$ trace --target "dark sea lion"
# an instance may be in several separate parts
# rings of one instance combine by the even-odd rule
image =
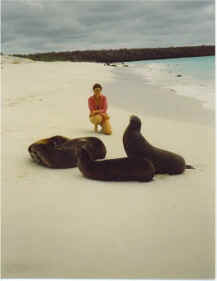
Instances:
[[[78,160],[77,165],[81,172],[85,177],[97,180],[108,181],[140,181],[144,182],[151,181],[155,173],[154,165],[148,160],[140,158],[141,159],[122,158],[112,159],[97,161],[91,160],[87,151],[86,146],[83,146],[78,153]]]
[[[87,148],[90,158],[94,160],[97,159],[103,159],[106,154],[106,149],[104,143],[99,139],[95,137],[87,137],[71,139],[61,136],[56,136],[49,138],[40,140],[36,142],[29,146],[28,150],[33,160],[39,164],[46,166],[50,168],[72,168],[77,166],[77,152],[79,148],[84,144],[86,144]]]
[[[157,173],[162,174],[182,174],[187,167],[189,169],[194,167],[188,165],[187,166],[183,157],[174,153],[164,150],[158,148],[153,146],[145,139],[141,133],[141,120],[136,116],[131,116],[129,124],[125,131],[123,136],[123,140],[124,148],[128,157],[136,157],[149,159],[153,164]]]

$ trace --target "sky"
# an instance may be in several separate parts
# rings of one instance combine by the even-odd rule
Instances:
[[[2,33],[2,42],[1,47],[3,52],[13,54],[59,51],[102,49],[133,48],[143,48],[200,45],[214,45],[214,39],[215,35],[214,28],[215,11],[214,7],[215,3],[214,0],[114,0],[89,0],[85,1],[63,0],[2,0],[1,5]]]

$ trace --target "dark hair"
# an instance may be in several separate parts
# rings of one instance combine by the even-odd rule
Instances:
[[[96,88],[100,88],[102,91],[102,87],[99,83],[95,83],[93,86],[93,90]]]

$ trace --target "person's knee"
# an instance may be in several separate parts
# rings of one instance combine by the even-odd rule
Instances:
[[[103,118],[102,117],[101,115],[95,115],[95,121],[94,119],[95,123],[95,124],[99,124],[102,123]]]
[[[97,125],[95,124],[100,124],[102,121],[102,116],[98,115],[93,115],[95,116],[90,117],[90,121],[94,124]]]

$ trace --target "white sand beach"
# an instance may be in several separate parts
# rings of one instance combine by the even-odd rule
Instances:
[[[135,81],[129,76],[127,68],[115,68],[94,63],[49,62],[33,62],[20,59],[5,58],[2,63],[3,121],[2,171],[2,277],[47,278],[99,277],[106,278],[116,277],[135,278],[144,278],[201,279],[215,278],[215,235],[214,231],[215,177],[215,131],[209,112],[204,110],[199,101],[189,98],[176,95],[167,89],[156,88]],[[136,114],[141,118],[143,135],[154,145],[181,154],[188,164],[194,165],[195,170],[186,170],[184,174],[176,176],[156,175],[153,181],[148,183],[132,182],[115,183],[95,181],[84,178],[77,168],[61,170],[50,169],[37,165],[31,160],[27,150],[30,144],[40,139],[57,135],[62,135],[72,138],[86,136],[97,136],[105,143],[107,150],[106,159],[126,156],[122,141],[122,136],[131,114]],[[103,92],[108,98],[113,134],[109,136],[94,133],[88,118],[87,98],[92,92],[92,86],[97,81],[104,86]],[[133,91],[141,91],[141,100],[133,100]],[[126,71],[126,75],[119,79],[118,70]],[[117,98],[122,92],[126,92],[126,99]],[[178,103],[177,107],[171,106],[170,101]],[[143,89],[146,98],[142,97]],[[131,98],[127,99],[131,91]]]

